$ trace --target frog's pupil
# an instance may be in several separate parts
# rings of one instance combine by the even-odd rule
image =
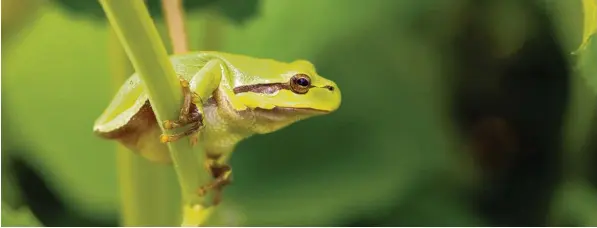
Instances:
[[[298,84],[302,86],[307,86],[309,85],[309,81],[307,79],[303,78],[299,78],[297,81],[297,85]]]

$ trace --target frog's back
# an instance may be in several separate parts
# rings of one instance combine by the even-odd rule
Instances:
[[[141,80],[136,72],[122,85],[108,107],[96,121],[94,127],[94,132],[104,138],[117,140],[130,149],[154,161],[170,161],[166,145],[161,143],[159,139],[161,132]],[[258,74],[275,75],[272,71],[276,71],[282,63],[269,59],[259,59],[246,56],[227,53],[204,51],[171,56],[170,59],[177,75],[189,81],[208,61],[219,58],[226,66],[226,70],[239,74],[260,76]],[[250,83],[245,80],[225,82],[235,86]]]
[[[229,83],[230,87],[235,87],[250,84],[266,83],[284,81],[280,77],[288,73],[290,69],[295,69],[296,65],[292,65],[292,63],[281,62],[273,59],[252,57],[243,55],[212,51],[202,51],[172,56],[171,60],[176,73],[188,80],[194,76],[208,61],[215,59],[222,61],[225,65],[226,70],[231,78],[230,80],[224,79],[224,83]]]

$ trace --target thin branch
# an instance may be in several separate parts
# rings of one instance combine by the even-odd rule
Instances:
[[[185,53],[189,51],[188,47],[188,43],[185,25],[185,17],[183,8],[182,4],[182,0],[162,0],[162,4],[168,29],[170,39],[172,43],[173,49],[174,54],[180,54]]]

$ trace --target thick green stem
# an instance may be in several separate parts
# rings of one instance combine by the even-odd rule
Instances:
[[[134,68],[144,83],[153,109],[160,124],[162,120],[174,120],[178,118],[180,108],[182,104],[182,94],[179,82],[162,41],[143,1],[107,0],[99,0],[109,20],[121,42]],[[210,206],[212,197],[199,197],[196,193],[197,187],[210,183],[212,179],[208,172],[204,168],[204,156],[194,151],[187,140],[179,140],[168,145],[181,187],[182,197],[186,207],[198,208],[206,208]],[[163,132],[171,133],[165,130],[161,127]],[[197,207],[193,205],[202,205]]]
[[[117,160],[120,193],[121,195],[121,225],[129,227],[132,226],[171,226],[176,225],[179,221],[180,206],[178,202],[179,196],[176,186],[176,178],[175,174],[171,168],[167,166],[152,163],[122,146],[118,145],[116,156]],[[114,88],[115,92],[122,84],[134,71],[115,33],[111,30],[109,41],[109,50],[111,74],[114,82]]]
[[[180,211],[179,195],[176,186],[176,177],[171,167],[161,165],[153,164],[146,159],[119,145],[117,152],[117,157],[119,172],[119,182],[121,197],[121,225],[126,227],[137,226],[174,226],[180,223]]]

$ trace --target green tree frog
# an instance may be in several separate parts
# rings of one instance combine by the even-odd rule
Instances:
[[[309,61],[299,60],[289,63],[219,52],[194,52],[180,55],[174,55],[170,59],[180,80],[184,98],[178,120],[167,120],[161,123],[165,129],[181,129],[178,133],[167,135],[163,134],[154,114],[142,81],[137,74],[133,74],[121,87],[112,101],[95,123],[94,132],[104,138],[116,140],[133,151],[152,161],[167,163],[171,162],[166,143],[188,137],[192,145],[202,147],[205,151],[208,163],[206,167],[214,178],[214,183],[202,187],[201,192],[211,189],[219,189],[230,181],[231,169],[226,163],[238,142],[255,134],[266,134],[280,129],[300,120],[329,113],[338,109],[341,103],[341,94],[337,84],[317,74],[313,65]]]

